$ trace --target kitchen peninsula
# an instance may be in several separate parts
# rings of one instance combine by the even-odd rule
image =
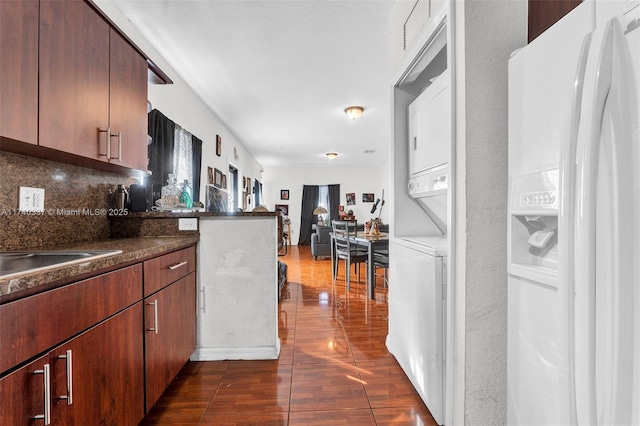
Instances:
[[[200,238],[197,249],[198,255],[197,316],[198,320],[197,347],[191,359],[195,361],[203,361],[229,359],[278,359],[280,344],[278,334],[278,300],[277,245],[278,213],[272,212],[249,213],[167,212],[152,212],[148,213],[133,213],[126,217],[111,217],[112,232],[117,232],[122,236],[135,236],[158,233],[161,228],[180,234],[194,231],[179,231],[179,219],[197,218]]]

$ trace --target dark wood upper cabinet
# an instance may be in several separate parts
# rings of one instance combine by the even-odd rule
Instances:
[[[88,3],[81,1],[66,1],[42,0],[40,18],[40,40],[39,145],[87,158],[111,163],[139,170],[147,170],[147,151],[146,147],[147,121],[146,116],[147,94],[147,63],[145,58],[116,32]]]
[[[1,54],[0,63],[0,88],[0,136],[37,145],[38,137],[38,22],[39,0],[25,0],[23,1],[0,1],[0,50]]]
[[[547,29],[581,3],[581,0],[529,0],[528,7],[528,43],[532,41]]]
[[[115,30],[111,29],[110,51],[110,127],[112,136],[110,140],[111,146],[111,157],[120,164],[138,170],[148,170],[147,147],[147,61],[132,48]]]
[[[107,129],[109,122],[109,25],[95,13],[89,5],[80,1],[66,1],[42,0],[40,18],[40,90],[39,145],[94,159],[106,160],[106,134],[100,134],[98,129]]]

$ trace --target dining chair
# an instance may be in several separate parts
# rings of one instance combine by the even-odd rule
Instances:
[[[367,263],[368,255],[367,251],[362,249],[356,245],[352,243],[350,236],[355,236],[357,231],[357,225],[356,221],[332,221],[334,246],[334,253],[332,277],[334,286],[337,278],[337,273],[339,266],[339,262],[341,259],[345,261],[345,278],[348,292],[350,289],[351,264],[358,266],[357,273],[359,283],[360,279],[360,263]]]
[[[388,287],[387,272],[389,267],[389,263],[388,250],[386,254],[379,254],[378,252],[374,252],[374,270],[377,270],[377,268],[383,268],[383,284],[385,288]],[[374,279],[375,281],[375,276]]]

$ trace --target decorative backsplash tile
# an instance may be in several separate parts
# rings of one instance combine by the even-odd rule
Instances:
[[[133,183],[139,183],[137,179],[115,174],[0,151],[0,250],[6,251],[109,238],[110,229],[107,213],[113,206],[110,194],[121,183],[127,187]],[[18,212],[18,195],[20,186],[40,188],[45,190],[45,211],[36,215]]]

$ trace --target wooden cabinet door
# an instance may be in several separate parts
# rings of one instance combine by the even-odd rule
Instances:
[[[38,415],[44,415],[45,396],[45,377],[43,369],[45,365],[50,369],[50,365],[47,364],[48,356],[44,356],[8,375],[0,380],[0,425],[36,425],[38,421],[33,419]]]
[[[195,273],[192,273],[145,299],[144,318],[145,332],[146,390],[146,407],[147,413],[169,384],[173,380],[195,350],[196,342],[196,292]]]
[[[110,137],[111,149],[111,162],[139,170],[148,170],[147,139],[147,61],[115,31],[111,28],[110,45],[110,127],[112,135],[118,135]]]
[[[0,62],[0,136],[34,144],[37,144],[38,121],[38,24],[39,2],[35,0],[26,0],[22,1],[0,1],[0,50],[2,56]]]
[[[52,424],[69,425],[95,425],[99,424],[128,425],[138,424],[144,416],[143,394],[144,382],[143,336],[140,327],[142,316],[142,301],[72,340],[51,353],[50,362],[52,369]],[[67,350],[71,354],[72,404],[68,405],[68,398],[59,398],[68,394],[67,377],[67,358]]]
[[[99,129],[106,129],[109,117],[109,26],[85,1],[69,1],[41,0],[40,13],[40,39],[39,140],[40,145],[90,158],[106,160],[106,135],[99,133]]]

